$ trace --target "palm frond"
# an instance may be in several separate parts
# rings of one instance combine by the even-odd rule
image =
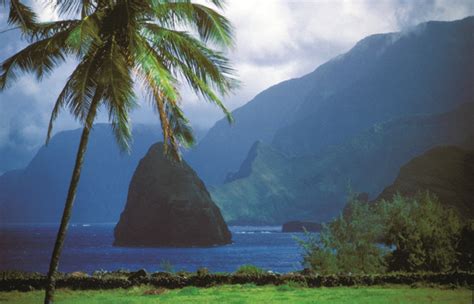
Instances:
[[[109,113],[109,119],[112,123],[113,130],[120,147],[125,151],[129,152],[131,139],[131,130],[129,118],[129,114],[136,106],[134,90],[133,85],[133,81],[127,58],[114,39],[109,47],[107,56],[105,56],[101,66],[103,66],[98,79],[100,85],[104,87],[104,101]]]
[[[97,107],[103,104],[108,112],[110,121],[119,146],[124,150],[129,150],[131,140],[130,113],[136,105],[134,90],[134,76],[141,82],[160,119],[166,152],[175,159],[181,160],[180,147],[194,144],[192,129],[181,108],[179,89],[181,79],[199,96],[221,108],[231,122],[231,114],[220,99],[237,87],[238,83],[229,61],[223,53],[212,49],[208,45],[228,47],[232,45],[232,27],[228,20],[217,11],[205,5],[193,3],[189,0],[56,0],[55,7],[60,15],[79,19],[37,23],[33,12],[26,5],[12,12],[11,23],[25,24],[24,31],[32,41],[30,45],[3,62],[0,68],[0,90],[4,88],[21,72],[33,72],[40,79],[65,59],[66,55],[74,55],[79,59],[79,63],[68,79],[57,99],[51,115],[46,142],[50,139],[54,122],[62,108],[66,108],[88,128],[92,127],[90,119],[94,118]],[[224,0],[208,0],[218,9],[223,8]],[[24,5],[18,0],[9,0],[15,4]],[[189,28],[190,32],[180,30]],[[4,5],[6,0],[0,0]]]
[[[226,1],[224,0],[207,0],[216,6],[217,8],[222,9],[223,9],[226,3]]]
[[[89,15],[93,12],[97,5],[98,1],[90,0],[56,0],[55,7],[60,15],[76,15],[80,14],[81,18],[83,18]]]
[[[176,121],[179,117],[175,118],[169,110],[175,108],[178,103],[180,98],[177,87],[177,81],[167,67],[155,56],[147,43],[142,38],[137,37],[137,43],[136,56],[137,64],[136,68],[141,81],[144,87],[148,92],[149,98],[159,115],[163,134],[163,139],[166,153],[173,156],[174,159],[181,159],[179,152],[179,140],[182,136],[174,132],[187,129],[184,126],[180,129],[175,127],[178,124],[186,124],[187,121],[180,120]],[[195,139],[191,139],[188,143],[192,143]]]
[[[9,15],[7,20],[8,24],[14,26],[19,26],[23,33],[28,33],[35,28],[37,21],[37,17],[33,10],[28,6],[24,4],[18,0],[10,0],[10,6]],[[2,0],[2,4],[5,6],[6,2],[5,0]]]
[[[47,145],[51,137],[54,122],[58,115],[60,110],[65,107],[69,108],[72,115],[79,119],[80,121],[85,122],[85,120],[97,88],[97,84],[95,72],[98,70],[98,63],[95,57],[96,53],[92,53],[80,63],[72,73],[69,78],[58,97],[56,101],[50,118],[46,140]]]
[[[172,28],[178,28],[181,26],[187,26],[197,31],[201,39],[205,42],[210,42],[227,47],[231,46],[233,42],[233,29],[231,23],[222,15],[213,9],[203,5],[194,3],[190,1],[164,2],[153,1],[154,16],[161,25]],[[221,1],[215,1],[219,5]]]
[[[64,31],[53,36],[33,43],[4,61],[0,67],[0,90],[3,90],[12,81],[16,79],[18,71],[25,72],[34,72],[36,76],[39,80],[46,74],[50,73],[54,68],[64,61],[66,56],[70,50],[66,46],[65,42],[69,35],[69,31]]]
[[[231,113],[227,110],[220,98],[214,93],[214,89],[224,95],[234,88],[238,85],[237,81],[231,76],[234,71],[230,66],[227,59],[222,55],[207,48],[199,41],[184,32],[175,31],[163,28],[153,24],[146,24],[146,28],[153,44],[151,52],[161,61],[166,62],[170,62],[170,66],[174,68],[187,82],[192,89],[207,100],[219,106],[226,115],[228,120],[232,121]]]
[[[49,38],[61,32],[70,30],[73,27],[77,26],[82,21],[78,20],[59,20],[61,21],[45,22],[40,22],[36,24],[35,28],[30,31],[30,34],[33,39],[38,40]]]
[[[79,57],[87,53],[92,44],[94,44],[97,46],[102,44],[103,42],[100,36],[100,25],[101,13],[99,12],[82,18],[74,27],[70,32],[67,42],[68,46],[74,50]]]

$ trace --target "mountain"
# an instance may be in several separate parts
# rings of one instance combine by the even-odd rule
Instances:
[[[287,221],[300,220],[323,222],[338,214],[344,204],[349,191],[368,192],[371,197],[375,197],[396,178],[399,168],[409,160],[438,145],[468,145],[474,136],[474,102],[467,103],[448,113],[405,117],[374,125],[364,132],[340,145],[329,147],[323,152],[315,155],[296,157],[286,155],[271,146],[260,143],[256,143],[249,152],[240,170],[225,184],[211,189],[212,198],[220,207],[226,220],[231,223],[260,224],[280,224]]]
[[[72,222],[116,222],[124,206],[129,182],[138,162],[152,144],[161,139],[161,134],[158,127],[143,125],[135,125],[133,132],[134,141],[130,155],[120,152],[109,125],[105,124],[97,124],[92,131],[77,194],[72,218]],[[33,159],[25,169],[7,172],[0,177],[0,223],[19,222],[58,222],[62,213],[64,203],[69,183],[81,130],[76,130],[60,132],[53,137],[49,145],[41,148]]]
[[[0,158],[2,161],[0,164],[0,176],[7,171],[15,170],[24,166],[31,159],[34,154],[34,149],[30,150],[25,150],[23,146],[19,149],[15,147],[10,146],[0,147]]]
[[[189,165],[184,161],[179,163],[164,155],[164,148],[162,143],[157,143],[152,146],[140,161],[133,175],[129,188],[127,202],[114,231],[115,238],[114,245],[119,246],[176,247],[211,246],[227,244],[231,243],[231,235],[219,209],[212,200],[204,184]]]
[[[383,199],[390,199],[397,193],[407,196],[415,195],[419,191],[429,191],[437,195],[441,203],[454,208],[463,218],[470,219],[474,219],[474,150],[468,150],[453,146],[443,146],[434,148],[411,160],[403,166],[393,184],[384,189],[382,193],[377,197],[376,201]]]
[[[373,35],[361,40],[348,52],[322,65],[308,75],[280,83],[262,92],[246,105],[234,111],[235,125],[229,126],[225,120],[217,122],[196,147],[185,154],[185,158],[210,187],[214,199],[221,208],[226,219],[235,222],[264,223],[280,223],[292,220],[325,221],[341,209],[349,187],[375,196],[394,180],[400,166],[416,156],[437,145],[448,144],[458,145],[473,139],[472,128],[472,104],[456,110],[461,104],[474,101],[474,59],[472,55],[474,48],[474,16],[451,22],[430,22],[419,25],[406,32]],[[0,178],[0,222],[26,221],[57,222],[62,210],[80,130],[59,133],[48,148],[42,148],[26,169],[4,173]],[[136,128],[134,150],[130,156],[120,154],[107,126],[98,124],[92,136],[72,221],[116,221],[125,202],[126,192],[133,170],[150,145],[160,139],[159,133],[146,126]]]
[[[285,81],[262,92],[244,106],[232,112],[235,122],[231,125],[224,119],[217,122],[208,132],[196,147],[186,153],[185,157],[193,168],[198,172],[200,177],[208,184],[220,184],[226,178],[227,174],[237,170],[249,149],[255,141],[260,140],[270,142],[278,128],[285,124],[289,119],[313,84],[317,75],[310,74],[301,78]]]
[[[341,144],[377,123],[412,115],[444,113],[469,100],[474,96],[474,56],[474,37],[471,32],[474,27],[474,16],[461,20],[450,22],[429,22],[421,24],[405,32],[373,35],[361,40],[348,52],[320,66],[313,72],[303,77],[278,84],[262,92],[247,104],[234,111],[235,124],[230,126],[223,120],[217,122],[195,149],[187,154],[187,159],[208,184],[221,185],[228,175],[237,171],[253,143],[259,140],[272,146],[287,155],[295,156],[314,155],[322,152],[330,146]]]

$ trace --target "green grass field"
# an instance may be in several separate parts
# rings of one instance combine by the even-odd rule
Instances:
[[[66,289],[58,291],[55,303],[99,304],[152,303],[219,303],[223,304],[234,303],[283,303],[287,304],[294,303],[381,303],[385,304],[394,303],[472,303],[472,291],[468,289],[411,288],[407,286],[359,287],[315,288],[305,288],[285,285],[279,286],[228,285],[209,288],[188,287],[176,290],[167,290],[146,286],[127,289],[121,289],[102,291],[75,291]],[[33,291],[31,292],[0,292],[0,303],[22,303],[27,304],[42,303],[43,291]]]

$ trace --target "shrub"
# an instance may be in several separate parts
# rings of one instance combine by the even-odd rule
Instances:
[[[198,276],[204,276],[209,275],[209,271],[208,268],[204,267],[202,267],[198,269],[197,270],[196,272]]]
[[[470,220],[463,226],[460,233],[459,242],[457,246],[458,258],[458,269],[466,271],[473,272],[474,270],[474,255],[473,251],[474,245],[474,220]]]
[[[384,258],[385,250],[376,244],[383,231],[382,222],[371,210],[367,203],[358,201],[354,196],[342,214],[328,225],[324,225],[319,237],[307,234],[307,239],[298,241],[303,249],[303,265],[310,268],[314,271],[321,274],[340,273],[374,273],[381,272],[385,269]]]
[[[395,271],[416,272],[420,271],[441,272],[457,269],[472,271],[473,263],[472,249],[474,245],[474,224],[466,225],[460,233],[460,219],[454,211],[443,207],[436,196],[427,192],[418,194],[409,199],[396,194],[391,201],[382,201],[376,204],[369,204],[353,198],[347,205],[342,214],[323,228],[318,239],[317,235],[309,235],[306,240],[298,240],[303,250],[303,265],[318,273],[324,274],[339,273],[380,273],[386,270]],[[376,243],[385,243],[385,247]]]
[[[456,266],[457,258],[456,250],[460,229],[460,221],[456,213],[452,209],[443,208],[436,196],[427,192],[418,194],[412,198],[406,198],[396,194],[391,202],[383,201],[376,207],[376,212],[385,222],[385,243],[390,246],[394,246],[395,250],[386,256],[389,270],[396,271],[405,271],[409,272],[424,271],[442,272],[451,270]]]
[[[255,276],[264,274],[265,272],[264,270],[256,266],[252,265],[242,265],[237,269],[236,274],[243,275],[250,275]]]
[[[337,266],[336,257],[333,251],[327,246],[327,242],[320,242],[317,234],[305,232],[306,239],[296,239],[303,251],[303,261],[302,263],[305,268],[321,274],[337,273],[339,270]],[[330,233],[327,226],[323,226],[323,230],[321,231],[321,235],[323,238]]]

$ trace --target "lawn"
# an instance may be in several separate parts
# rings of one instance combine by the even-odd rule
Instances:
[[[472,291],[468,289],[411,288],[407,286],[356,287],[306,288],[286,285],[278,286],[257,286],[256,285],[230,285],[208,288],[187,287],[182,289],[174,290],[159,289],[148,286],[137,287],[129,289],[119,289],[103,291],[76,291],[65,289],[58,291],[55,303],[99,304],[152,303],[240,303],[373,303],[381,303],[385,304],[396,303],[472,303],[473,297]],[[42,303],[43,291],[34,291],[30,292],[0,292],[0,303],[23,303],[27,304]]]

